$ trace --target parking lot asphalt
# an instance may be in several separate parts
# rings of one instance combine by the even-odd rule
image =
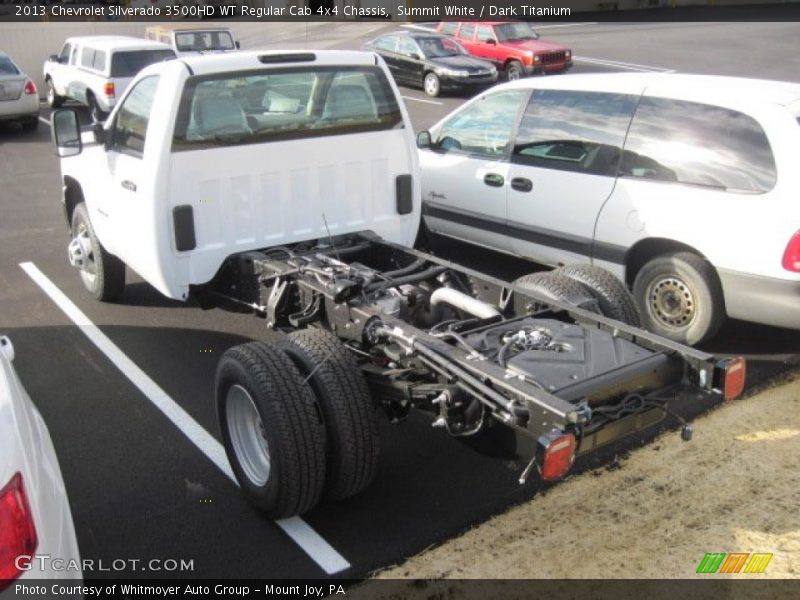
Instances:
[[[375,483],[361,495],[346,502],[322,505],[295,522],[275,524],[248,506],[223,468],[212,460],[220,440],[213,403],[212,385],[217,359],[231,345],[266,336],[263,322],[253,316],[216,309],[205,311],[165,299],[130,272],[123,301],[114,305],[92,301],[66,259],[67,230],[61,211],[58,165],[45,123],[34,135],[9,127],[0,128],[0,332],[10,336],[16,347],[15,365],[26,388],[48,423],[63,471],[83,558],[111,564],[114,559],[174,559],[193,562],[193,570],[181,572],[134,569],[87,572],[86,576],[203,577],[361,577],[441,541],[534,494],[534,489],[516,484],[520,466],[503,459],[485,456],[431,428],[427,419],[416,416],[399,425],[382,424],[382,453]],[[683,23],[577,24],[542,29],[543,36],[571,44],[578,58],[574,72],[654,69],[766,77],[800,81],[796,48],[800,23]],[[800,343],[798,333],[731,321],[706,348],[715,352],[749,355],[755,382],[766,382],[797,359]],[[456,243],[439,241],[432,249],[438,254],[507,279],[536,268],[528,264]],[[416,129],[426,128],[464,101],[464,97],[427,98],[420,90],[401,89]],[[354,49],[377,31],[373,24],[362,34],[350,24],[347,34],[320,31],[319,46]],[[264,40],[252,39],[247,47],[264,47]],[[304,43],[314,48],[313,36]]]

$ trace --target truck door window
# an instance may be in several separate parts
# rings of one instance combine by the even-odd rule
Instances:
[[[487,26],[479,26],[477,30],[477,38],[479,42],[486,43],[490,41],[494,41],[494,36],[491,27]]]
[[[458,35],[459,38],[467,41],[471,41],[473,39],[475,31],[475,25],[462,25]]]
[[[490,158],[504,158],[507,153],[515,123],[523,102],[529,92],[522,90],[513,90],[488,95],[470,105],[445,122],[437,134],[434,147],[437,151],[462,153]]]
[[[59,63],[63,64],[67,64],[70,56],[71,48],[72,50],[71,44],[67,43],[64,46],[59,56]]]
[[[93,68],[95,57],[95,50],[91,48],[85,47],[82,52],[81,59],[81,66],[87,68]]]
[[[577,171],[597,175],[615,177],[621,157],[624,138],[633,114],[637,97],[625,94],[563,91],[557,90],[535,90],[523,116],[515,142],[512,157],[514,163],[559,170]]]
[[[148,123],[159,79],[159,76],[149,76],[136,83],[130,92],[125,98],[117,113],[112,131],[112,149],[141,158],[144,150]]]
[[[74,66],[78,64],[78,59],[80,46],[73,46],[72,49],[69,64]]]
[[[752,118],[742,113],[713,105],[659,98],[644,97],[639,104],[628,135],[620,171],[625,176],[684,183],[746,193],[763,193],[773,189],[777,176],[773,154],[767,137],[761,126]]]

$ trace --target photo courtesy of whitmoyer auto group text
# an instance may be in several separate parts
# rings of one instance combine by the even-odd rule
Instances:
[[[385,600],[773,600],[800,595],[800,0],[239,0],[0,0],[0,599],[255,598]]]

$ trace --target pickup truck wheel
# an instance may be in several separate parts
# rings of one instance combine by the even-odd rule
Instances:
[[[319,503],[325,480],[325,431],[311,388],[289,358],[273,345],[260,342],[252,342],[228,349],[217,366],[215,392],[218,416],[226,454],[246,499],[273,519],[284,518],[304,513]]]
[[[724,300],[721,285],[714,269],[706,260],[690,252],[679,252],[659,256],[646,263],[637,274],[634,282],[633,293],[645,326],[648,330],[681,343],[692,345],[697,344],[712,337],[725,320]]]
[[[429,72],[424,76],[423,84],[424,90],[428,96],[435,97],[439,97],[441,90],[441,85],[439,77],[435,73]]]
[[[98,300],[106,302],[111,302],[118,299],[123,293],[125,285],[125,265],[120,259],[106,251],[100,243],[93,230],[85,204],[80,202],[74,210],[72,218],[72,240],[69,246],[70,261],[74,264],[76,260],[81,262],[80,275],[86,289]]]
[[[506,70],[507,81],[514,81],[523,78],[525,73],[523,65],[519,61],[513,60],[508,63]]]
[[[597,301],[602,315],[636,327],[641,327],[641,319],[633,297],[622,281],[605,269],[590,264],[576,264],[557,269],[556,271],[581,283]]]
[[[54,109],[61,107],[64,101],[64,97],[58,95],[52,81],[49,77],[46,81],[47,89],[46,97],[48,106]]]
[[[522,276],[514,281],[514,285],[537,293],[546,298],[575,306],[592,312],[599,313],[598,302],[582,284],[577,281],[555,271],[548,272],[538,272]],[[514,314],[518,316],[529,312],[529,306],[535,308],[536,303],[518,294],[514,294],[513,301]]]
[[[372,481],[376,471],[379,452],[379,440],[376,407],[366,382],[354,357],[333,333],[317,329],[307,329],[291,333],[276,344],[286,353],[310,384],[314,392],[325,422],[327,445],[327,480],[323,497],[329,500],[340,500],[353,496],[366,488]]]

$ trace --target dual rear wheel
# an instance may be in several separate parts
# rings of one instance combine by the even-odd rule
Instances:
[[[218,415],[227,456],[247,499],[272,518],[284,518],[306,512],[323,499],[334,501],[348,498],[364,490],[374,478],[379,452],[378,426],[376,408],[356,360],[336,336],[326,331],[309,329],[290,334],[275,343],[253,342],[229,349],[223,356],[217,369],[216,392]]]

